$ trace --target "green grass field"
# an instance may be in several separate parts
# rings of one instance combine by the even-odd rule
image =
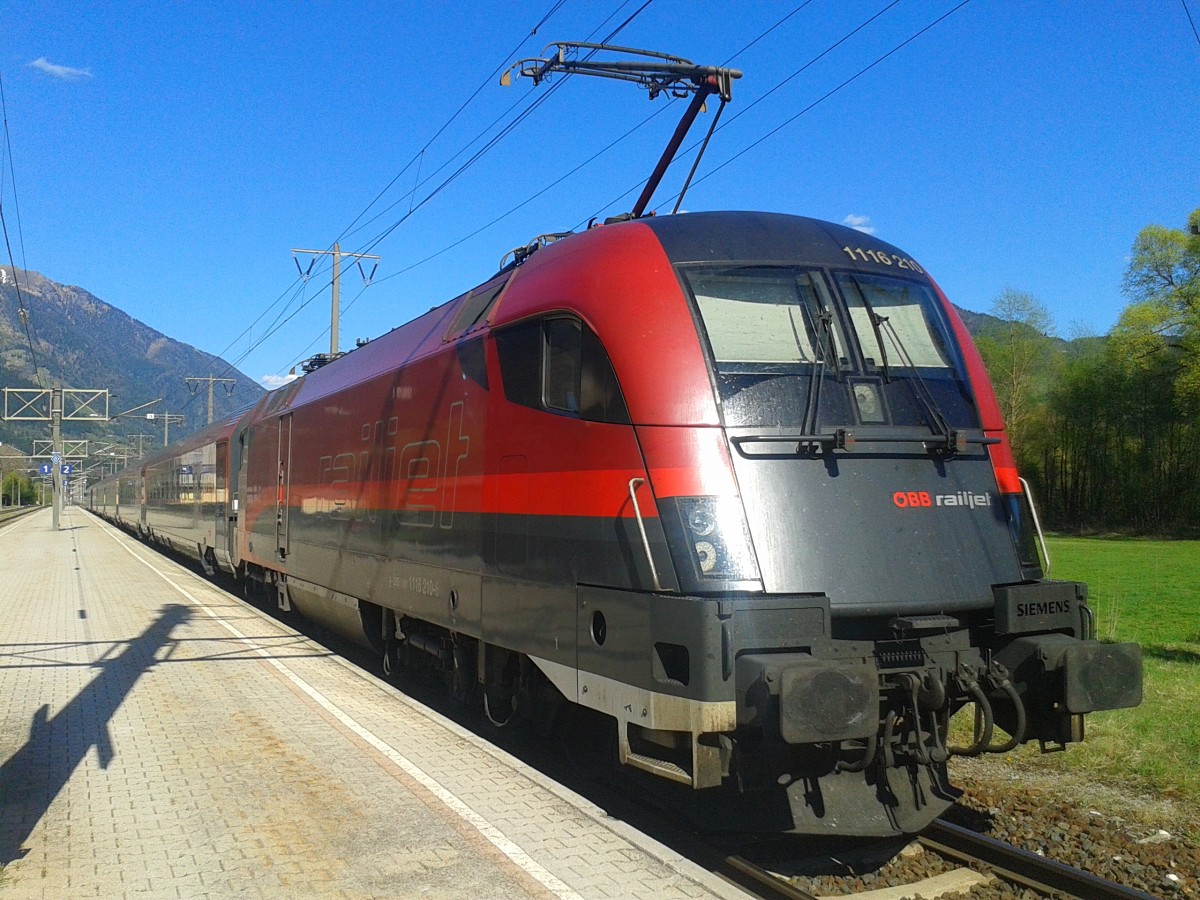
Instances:
[[[1066,753],[1040,756],[1035,743],[1012,755],[1014,764],[1023,765],[1037,758],[1038,769],[1052,767],[1077,776],[1087,776],[1179,800],[1193,809],[1200,808],[1200,541],[1170,541],[1055,537],[1048,540],[1052,578],[1083,581],[1089,585],[1089,603],[1096,615],[1097,635],[1102,640],[1139,642],[1143,647],[1145,670],[1144,698],[1141,707],[1088,715],[1085,743],[1070,746]]]

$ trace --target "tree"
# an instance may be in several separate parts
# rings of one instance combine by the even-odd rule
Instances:
[[[976,342],[990,376],[1016,453],[1028,457],[1033,449],[1030,445],[1035,423],[1043,416],[1045,396],[1054,380],[1058,361],[1053,340],[1048,336],[1053,330],[1053,321],[1045,306],[1033,295],[1009,288],[992,303],[991,315],[1000,321],[983,329]]]
[[[38,502],[35,498],[34,489],[30,480],[24,473],[13,471],[4,474],[0,482],[0,497],[4,506],[10,506],[17,505],[19,499],[23,506]]]
[[[1188,217],[1188,231],[1156,225],[1145,226],[1134,241],[1129,267],[1124,278],[1123,291],[1133,302],[1123,313],[1112,335],[1115,354],[1122,364],[1133,369],[1157,368],[1166,363],[1175,368],[1175,396],[1185,409],[1200,407],[1200,208]]]

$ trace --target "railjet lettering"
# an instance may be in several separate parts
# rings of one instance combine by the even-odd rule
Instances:
[[[949,494],[940,494],[932,495],[925,491],[896,491],[892,497],[895,507],[905,509],[926,508],[935,506],[940,507],[966,507],[971,509],[990,506],[992,501],[990,494],[973,493],[965,491]]]
[[[1018,603],[1015,611],[1018,617],[1036,617],[1071,613],[1071,605],[1069,600],[1055,600],[1051,601]]]
[[[987,494],[975,494],[964,491],[953,494],[940,494],[935,497],[937,506],[965,506],[973,509],[979,506],[991,506],[991,497]]]

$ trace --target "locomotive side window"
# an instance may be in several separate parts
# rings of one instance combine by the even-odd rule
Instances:
[[[629,416],[610,361],[598,337],[583,323],[572,317],[560,316],[523,323],[497,331],[495,335],[505,395],[509,401],[533,408],[592,421],[629,424]]]
[[[544,344],[542,398],[547,409],[578,415],[580,411],[580,391],[582,360],[581,322],[575,319],[557,318],[548,320],[544,324]]]
[[[488,390],[488,381],[484,347],[482,336],[458,343],[457,348],[457,354],[460,366],[465,376],[471,379],[481,386],[484,390]]]
[[[582,406],[581,417],[587,420],[620,424],[630,424],[630,418],[611,361],[597,335],[585,326],[582,333],[582,357],[580,394]]]
[[[519,324],[494,332],[505,396],[512,403],[534,408],[541,408],[541,384],[542,324],[539,320]]]

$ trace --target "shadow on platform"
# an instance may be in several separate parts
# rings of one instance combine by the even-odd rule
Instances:
[[[173,642],[170,632],[193,617],[189,607],[169,603],[161,609],[159,617],[140,635],[130,641],[121,654],[97,662],[100,673],[50,720],[46,704],[34,714],[27,742],[0,767],[0,866],[23,857],[27,851],[21,847],[92,747],[96,748],[101,767],[107,769],[116,754],[109,732],[109,722],[142,675],[156,665],[158,651]]]

